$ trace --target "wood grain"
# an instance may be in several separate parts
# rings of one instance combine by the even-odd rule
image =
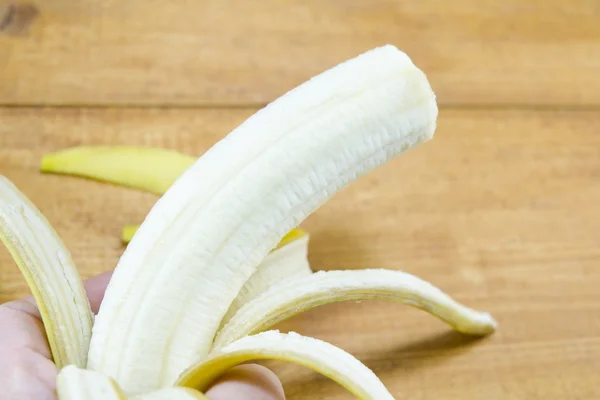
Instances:
[[[592,399],[600,396],[596,379],[600,364],[600,295],[600,134],[600,112],[443,109],[435,140],[373,172],[334,198],[303,224],[311,233],[310,260],[315,269],[355,269],[369,267],[399,269],[420,275],[472,307],[489,311],[501,322],[497,334],[477,342],[449,331],[444,324],[417,310],[381,302],[346,303],[321,307],[282,323],[279,328],[318,337],[347,349],[374,370],[398,399]],[[50,109],[0,108],[0,172],[16,183],[42,210],[71,249],[82,275],[88,277],[113,267],[123,249],[117,237],[122,224],[140,221],[154,202],[154,196],[81,179],[40,174],[37,169],[42,153],[81,144],[133,144],[161,146],[199,155],[254,111],[250,109]],[[290,400],[350,398],[340,387],[302,368],[280,363],[270,363],[282,377]],[[29,293],[4,248],[0,252],[0,303]]]
[[[112,0],[0,0],[0,104],[86,105],[241,105],[267,103],[311,76],[375,46],[391,43],[406,51],[429,76],[441,104],[599,105],[600,97],[600,4],[597,0],[562,0],[498,1],[462,0],[450,2],[435,0],[327,0],[250,2],[242,0],[130,0],[125,2]]]

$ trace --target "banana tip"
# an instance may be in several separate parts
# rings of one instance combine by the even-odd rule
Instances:
[[[494,317],[489,313],[484,312],[480,314],[481,329],[477,330],[476,334],[483,335],[488,335],[494,333],[498,327],[498,323]]]

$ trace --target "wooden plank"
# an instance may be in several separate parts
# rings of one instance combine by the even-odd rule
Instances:
[[[600,320],[595,316],[600,305],[598,290],[600,283],[600,112],[496,111],[442,110],[435,140],[381,168],[340,193],[303,224],[311,232],[310,259],[315,269],[355,269],[369,267],[399,269],[420,275],[472,307],[492,312],[501,324],[497,334],[477,342],[454,333],[436,319],[412,309],[382,302],[336,304],[310,311],[281,324],[279,328],[318,337],[349,350],[379,374],[396,398],[493,399],[529,399],[600,398],[595,372],[600,368]],[[70,109],[7,109],[0,109],[0,172],[10,178],[39,206],[67,243],[83,276],[87,277],[112,268],[123,250],[117,237],[122,224],[140,221],[156,197],[76,178],[38,174],[37,167],[42,153],[81,144],[142,144],[178,149],[189,154],[200,154],[254,111],[250,110]],[[349,396],[335,385],[299,367],[270,362],[283,379],[290,400],[321,398],[344,399]],[[27,294],[26,287],[4,248],[0,250],[0,302]]]
[[[572,0],[490,1],[464,0],[449,2],[434,0],[328,0],[247,2],[242,0],[132,0],[128,1],[0,0],[0,104],[183,104],[187,105],[226,104],[265,104],[320,71],[378,45],[391,43],[406,51],[429,76],[441,104],[504,104],[599,105],[600,100],[600,4],[594,0]]]

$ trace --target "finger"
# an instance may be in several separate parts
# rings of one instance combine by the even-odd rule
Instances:
[[[11,349],[29,349],[51,360],[51,355],[47,343],[46,335],[39,314],[39,312],[32,299],[29,301],[23,299],[13,301],[0,305],[0,338],[0,355]]]
[[[90,303],[93,314],[97,314],[105,293],[108,284],[112,275],[113,271],[111,270],[91,278],[84,281],[84,286],[86,290]]]
[[[254,364],[246,364],[233,368],[223,375],[205,394],[212,400],[235,400],[239,399],[250,400],[285,400],[285,396],[283,388],[280,381],[274,373],[268,369],[262,366]]]
[[[17,300],[0,305],[0,357],[0,386],[2,390],[0,398],[28,400],[30,399],[47,400],[53,399],[54,388],[57,370],[53,362],[38,310],[33,303],[23,300]]]

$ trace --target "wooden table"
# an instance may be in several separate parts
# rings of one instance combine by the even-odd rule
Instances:
[[[596,381],[600,367],[600,2],[592,0],[461,1],[328,0],[247,2],[240,0],[80,0],[0,0],[0,172],[16,183],[46,215],[71,250],[84,278],[113,268],[124,248],[118,238],[122,224],[140,222],[156,198],[152,195],[75,178],[39,174],[39,161],[43,153],[83,144],[126,144],[160,146],[199,155],[264,104],[324,69],[378,45],[389,42],[406,51],[428,75],[440,103],[439,126],[435,140],[379,169],[336,196],[302,225],[312,233],[309,259],[316,270],[376,267],[404,270],[421,276],[472,307],[489,311],[500,321],[495,335],[477,341],[461,336],[421,311],[382,302],[345,303],[322,307],[284,322],[279,328],[317,337],[346,349],[371,367],[398,399],[600,399],[600,385]],[[350,398],[342,388],[303,368],[281,363],[271,363],[284,381],[289,400]],[[26,295],[29,291],[5,249],[0,250],[0,302]]]

